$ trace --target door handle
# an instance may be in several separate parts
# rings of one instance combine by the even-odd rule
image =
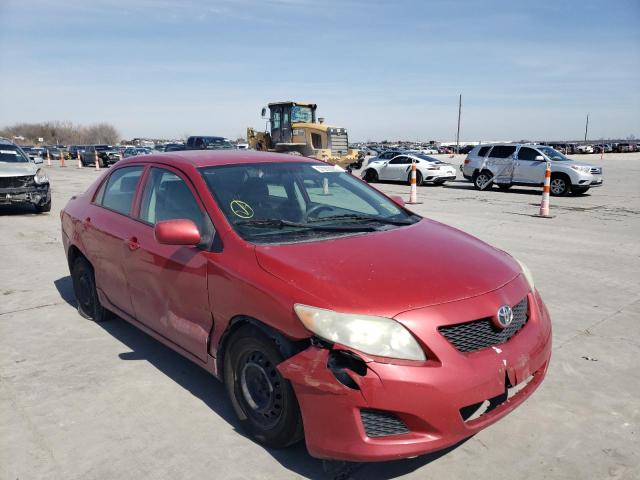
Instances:
[[[126,241],[128,247],[130,251],[134,251],[140,248],[140,246],[136,237],[134,236],[135,237],[131,237],[127,240]]]

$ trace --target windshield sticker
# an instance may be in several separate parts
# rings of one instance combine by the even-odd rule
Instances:
[[[311,167],[321,173],[327,173],[344,172],[345,170],[340,167],[336,165],[319,166],[315,165]]]
[[[230,206],[232,213],[239,218],[248,219],[252,218],[254,216],[254,212],[251,206],[245,202],[238,200],[231,200]]]
[[[18,155],[18,154],[17,150],[0,150],[0,154],[7,154],[14,155]]]

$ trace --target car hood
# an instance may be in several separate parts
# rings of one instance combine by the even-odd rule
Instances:
[[[345,312],[353,312],[392,317],[404,311],[473,297],[502,287],[520,274],[519,266],[512,257],[463,232],[431,220],[424,219],[414,225],[382,231],[314,242],[261,246],[255,246],[257,261],[262,268],[276,277],[316,297],[319,301],[315,306]]]
[[[34,175],[38,169],[34,164],[30,162],[12,163],[4,162],[0,162],[0,177],[8,177],[19,176]]]

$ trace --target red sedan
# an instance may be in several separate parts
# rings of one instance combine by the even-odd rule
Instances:
[[[244,151],[186,151],[135,157],[118,162],[83,193],[72,198],[61,213],[64,246],[81,315],[100,322],[115,313],[223,380],[241,424],[258,442],[271,447],[285,447],[304,438],[310,453],[316,457],[357,461],[378,461],[419,455],[455,444],[506,415],[530,396],[544,378],[550,358],[551,326],[549,314],[526,267],[508,254],[462,232],[405,210],[400,199],[391,199],[337,167],[302,157]]]

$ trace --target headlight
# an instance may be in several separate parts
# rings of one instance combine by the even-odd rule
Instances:
[[[49,181],[47,176],[43,169],[38,169],[34,177],[34,180],[36,184],[41,184],[48,183]]]
[[[533,277],[531,272],[525,264],[516,258],[514,256],[514,258],[519,265],[521,269],[523,275],[527,281],[529,285],[531,290],[533,291],[535,287]]]
[[[340,313],[334,311],[296,304],[294,310],[305,327],[323,339],[342,344],[372,355],[401,359],[424,361],[426,357],[421,347],[409,331],[397,321],[388,318],[364,315]]]
[[[590,167],[586,166],[572,165],[569,167],[579,172],[586,173],[590,173]]]

